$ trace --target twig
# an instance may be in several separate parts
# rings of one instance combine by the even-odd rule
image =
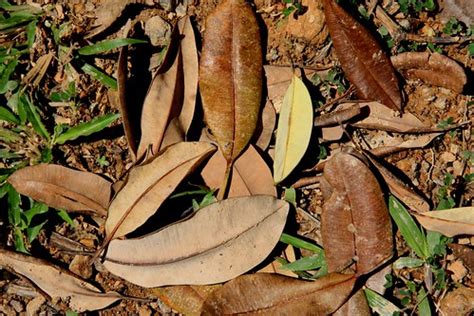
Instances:
[[[314,111],[317,113],[321,112],[323,111],[335,104],[341,102],[339,101],[344,100],[353,93],[354,93],[356,89],[355,88],[352,84],[342,95],[328,102],[319,108]]]

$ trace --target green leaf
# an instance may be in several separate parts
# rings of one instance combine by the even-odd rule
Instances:
[[[118,112],[117,114],[107,114],[103,116],[95,118],[88,122],[81,123],[69,129],[57,137],[54,142],[58,144],[63,144],[68,141],[74,140],[80,137],[84,136],[88,136],[92,134],[100,131],[107,127],[117,119],[121,116]]]
[[[18,57],[13,57],[15,58],[11,58],[5,68],[1,73],[0,82],[0,94],[2,94],[6,93],[9,89],[9,85],[8,85],[10,78],[10,77],[14,72],[18,63]]]
[[[8,193],[7,197],[8,203],[8,219],[10,224],[14,226],[16,226],[20,225],[21,221],[21,211],[20,204],[21,202],[20,195],[12,186],[8,184]]]
[[[429,316],[433,315],[431,309],[428,295],[423,287],[421,287],[417,294],[417,305],[418,315],[421,316]]]
[[[282,233],[280,240],[282,242],[293,246],[301,249],[305,249],[313,252],[317,254],[319,254],[323,253],[323,249],[316,245],[308,242],[296,237],[289,235],[285,233]]]
[[[426,262],[423,260],[418,258],[406,257],[402,257],[398,259],[393,263],[393,269],[413,268],[416,268],[421,266]]]
[[[280,112],[276,137],[274,167],[274,182],[278,183],[284,180],[293,170],[298,164],[305,153],[310,141],[313,124],[313,110],[311,98],[308,90],[301,79],[294,75],[290,85],[284,97]]]
[[[17,228],[16,227],[13,231],[14,237],[15,250],[24,253],[29,254],[29,253],[25,246],[24,241],[24,236],[23,231]]]
[[[2,106],[0,106],[0,120],[1,120],[15,124],[20,124],[20,121],[18,117],[7,108]]]
[[[474,43],[470,43],[468,46],[468,50],[469,54],[471,57],[474,56]]]
[[[326,261],[323,253],[311,256],[302,258],[293,262],[285,264],[280,267],[280,269],[294,271],[303,271],[320,269],[322,267],[326,265]]]
[[[81,68],[84,72],[100,82],[104,85],[115,90],[118,88],[117,81],[113,78],[104,73],[100,70],[93,66],[89,64],[85,63]]]
[[[74,228],[76,225],[72,219],[69,215],[65,210],[58,210],[57,215],[72,227]]]
[[[48,212],[48,206],[42,203],[38,202],[34,202],[32,207],[27,211],[23,212],[22,216],[26,219],[26,223],[29,227],[33,219],[36,215],[43,214]]]
[[[81,55],[93,55],[103,53],[119,47],[134,44],[147,43],[147,41],[143,40],[128,38],[121,38],[117,39],[105,40],[98,43],[80,48],[77,52]]]
[[[21,140],[21,136],[17,133],[13,131],[9,130],[5,128],[0,127],[0,140],[6,143],[12,143],[17,142]]]
[[[37,17],[33,14],[29,13],[29,12],[20,11],[18,12],[11,13],[9,18],[5,19],[0,19],[0,31],[6,30],[11,28],[18,27],[27,23],[36,18]]]
[[[19,101],[19,103],[23,103],[25,107],[27,115],[28,121],[32,124],[33,128],[40,136],[49,141],[50,141],[50,135],[42,121],[40,116],[36,108],[31,101],[26,95],[21,95]]]
[[[439,232],[431,231],[428,230],[426,234],[427,242],[429,251],[431,256],[437,255],[440,249],[440,246],[442,246],[441,240],[443,235]]]
[[[417,225],[412,217],[401,203],[397,199],[390,195],[389,200],[389,211],[391,216],[399,228],[401,233],[408,245],[419,257],[424,259],[429,257],[429,253],[428,248],[426,237]]]
[[[35,41],[36,28],[37,24],[37,20],[32,20],[26,27],[26,31],[27,41],[26,43],[28,48],[31,49]]]
[[[0,149],[0,158],[5,159],[12,159],[19,158],[22,156],[14,152],[10,152],[9,150],[5,149]]]
[[[29,243],[31,243],[35,240],[42,228],[46,223],[48,221],[44,221],[44,222],[30,228],[27,228],[26,231],[27,238]]]
[[[377,313],[381,316],[391,316],[397,313],[403,313],[400,309],[392,303],[376,292],[368,288],[364,289],[367,301],[372,311]]]
[[[284,195],[284,200],[285,200],[291,204],[296,208],[296,191],[294,188],[290,187],[291,188],[285,188]]]

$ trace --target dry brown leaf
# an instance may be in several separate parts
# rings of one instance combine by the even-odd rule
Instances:
[[[472,25],[474,22],[474,2],[471,0],[445,0],[439,2],[441,12],[440,16],[443,23],[445,23],[449,21],[451,17],[455,17],[459,20],[463,22],[468,26]]]
[[[351,154],[339,153],[325,163],[323,177],[320,181],[324,199],[323,211],[321,217],[321,234],[329,272],[339,271],[351,265],[352,261],[355,261],[355,270],[358,275],[370,272],[391,258],[393,254],[393,242],[391,221],[379,183],[366,164]]]
[[[399,138],[389,138],[384,144],[384,146],[380,146],[372,149],[370,151],[374,156],[381,157],[386,156],[393,153],[408,149],[418,148],[422,148],[426,146],[431,143],[434,139],[443,133],[431,133],[429,134],[417,135],[411,139],[403,140]]]
[[[323,0],[326,21],[333,44],[342,67],[349,81],[356,87],[361,98],[368,100],[378,101],[388,106],[394,110],[400,111],[402,107],[402,99],[397,77],[389,58],[369,31],[361,24],[349,14],[333,0]]]
[[[235,160],[250,140],[256,127],[262,99],[262,51],[259,26],[251,7],[243,0],[224,0],[216,8],[208,17],[206,23],[206,30],[204,35],[200,69],[200,89],[206,122],[214,135],[228,164]]]
[[[54,208],[63,209],[70,211],[81,211],[102,216],[106,216],[111,196],[111,183],[100,176],[91,173],[74,170],[62,166],[51,164],[40,164],[33,166],[26,167],[16,171],[8,178],[8,182],[12,184],[19,193],[30,197],[35,200],[42,202]]]
[[[109,213],[105,225],[106,234],[108,240],[126,235],[145,223],[148,218],[153,215],[166,198],[170,195],[183,179],[189,174],[206,158],[215,150],[215,146],[209,143],[203,142],[181,142],[166,148],[154,160],[142,165],[132,167],[128,175],[127,182],[110,204]]]
[[[471,273],[474,273],[474,248],[464,245],[457,244],[453,243],[447,245],[452,250],[455,257],[460,259]]]
[[[166,52],[165,61],[153,79],[144,101],[141,117],[141,137],[137,152],[137,159],[142,159],[150,148],[152,157],[163,147],[162,143],[167,129],[171,120],[179,115],[183,100],[183,77],[181,51],[179,45],[175,45]]]
[[[251,144],[236,161],[233,166],[230,180],[228,197],[232,197],[258,195],[271,195],[276,197],[276,188],[273,182],[271,170],[255,148]],[[220,151],[217,151],[209,160],[203,169],[201,174],[207,186],[211,188],[217,188],[220,186],[226,170],[226,160]]]
[[[419,79],[429,84],[444,87],[450,89],[458,93],[462,93],[463,89],[467,82],[467,77],[463,68],[455,61],[446,56],[437,53],[421,52],[405,52],[391,57],[391,60],[395,68],[402,73],[405,78],[409,80]]]
[[[73,310],[79,312],[98,310],[106,307],[122,298],[119,294],[114,292],[102,293],[99,289],[74,275],[68,271],[42,260],[29,256],[2,249],[0,251],[0,266],[21,275],[30,281],[44,293],[55,303],[64,304]]]
[[[173,286],[151,289],[151,292],[155,295],[168,306],[179,313],[186,315],[199,315],[203,304],[206,299],[212,292],[221,287],[221,285],[193,286]]]
[[[248,271],[265,259],[277,243],[285,224],[289,209],[288,203],[270,196],[259,196],[232,198],[214,203],[200,210],[188,219],[171,225],[157,232],[138,239],[114,240],[109,245],[104,264],[107,270],[135,284],[146,287],[186,284],[211,284],[224,282]]]
[[[474,207],[463,207],[427,212],[420,214],[417,213],[413,214],[424,228],[428,230],[439,232],[446,236],[451,237],[465,234],[470,235],[474,235]]]
[[[301,77],[300,71],[294,71],[292,67],[287,66],[265,65],[264,70],[266,78],[267,92],[268,98],[274,107],[277,114],[280,110],[286,90],[290,84],[294,74]],[[310,69],[305,69],[301,69],[301,70],[306,78],[310,78],[317,71]]]
[[[290,14],[287,19],[283,20],[283,21],[287,20],[285,31],[288,35],[303,39],[310,45],[317,46],[324,44],[329,34],[325,20],[322,4],[320,0],[301,0],[300,5],[306,9],[303,14],[293,15],[295,14]]]
[[[304,281],[279,275],[262,273],[241,276],[227,283],[212,293],[207,299],[203,307],[202,315],[235,315],[240,314],[255,315],[329,315],[345,302],[351,292],[355,282],[354,275],[330,274],[314,281]]]
[[[474,289],[464,287],[460,287],[447,294],[441,301],[441,310],[444,315],[470,315],[474,310]]]
[[[276,113],[274,108],[270,101],[267,101],[264,106],[260,115],[259,120],[257,124],[257,128],[253,138],[252,144],[253,143],[262,150],[265,151],[268,147],[272,139],[275,127],[276,121]]]
[[[363,289],[361,289],[351,296],[349,300],[342,305],[332,316],[351,316],[355,315],[360,316],[368,316],[372,315],[365,295]]]
[[[48,68],[51,63],[52,59],[53,61],[54,54],[51,52],[38,58],[33,68],[32,68],[28,72],[22,79],[22,83],[26,85],[32,85],[33,87],[37,87],[46,73]]]
[[[340,125],[345,122],[351,119],[360,114],[361,110],[359,104],[353,104],[352,106],[338,110],[325,114],[315,117],[314,122],[314,127],[320,127],[335,126]]]
[[[365,155],[371,162],[378,171],[385,181],[389,188],[391,193],[400,200],[411,209],[415,211],[421,213],[430,211],[430,206],[426,199],[412,189],[412,187],[404,182],[397,176],[383,165],[375,156],[368,152],[364,152]]]

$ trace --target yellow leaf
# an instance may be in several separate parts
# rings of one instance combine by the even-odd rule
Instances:
[[[278,183],[285,179],[297,165],[303,156],[308,146],[310,140],[313,123],[313,111],[310,94],[302,81],[297,76],[293,76],[292,81],[284,97],[280,113],[276,138],[274,168],[274,182]]]
[[[424,228],[430,230],[439,232],[446,236],[450,237],[463,234],[474,235],[474,207],[463,207],[459,208],[456,208],[444,210],[419,213],[414,214],[417,219]]]

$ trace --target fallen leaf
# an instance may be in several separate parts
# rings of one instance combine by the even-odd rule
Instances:
[[[317,47],[325,43],[328,36],[328,31],[323,10],[321,1],[317,0],[302,0],[299,4],[306,10],[301,14],[291,14],[283,21],[287,20],[285,28],[285,31],[288,35],[305,40],[310,45]]]
[[[461,207],[457,208],[421,213],[423,214],[415,213],[413,214],[424,228],[428,230],[439,232],[444,235],[450,237],[466,234],[469,235],[474,235],[474,207]]]
[[[91,173],[74,170],[62,166],[51,164],[40,164],[33,166],[26,167],[16,171],[8,178],[8,182],[12,184],[19,193],[30,197],[35,200],[42,202],[53,208],[62,209],[69,211],[81,211],[102,216],[107,216],[107,209],[111,196],[111,183],[100,176]]]
[[[201,142],[182,142],[166,148],[155,159],[145,164],[137,166],[131,168],[127,178],[127,182],[114,198],[109,207],[109,215],[106,220],[105,227],[107,238],[110,239],[123,236],[133,231],[144,223],[149,217],[153,215],[166,198],[170,195],[184,178],[189,174],[206,158],[215,151],[215,146],[209,143]]]
[[[243,0],[225,0],[208,16],[204,35],[200,69],[200,89],[206,122],[214,135],[227,162],[231,164],[243,150],[253,135],[256,125],[262,99],[262,51],[259,26],[251,7]]]
[[[333,0],[323,0],[324,11],[329,32],[337,55],[345,74],[351,83],[356,87],[361,98],[368,100],[378,101],[388,106],[394,110],[401,111],[402,107],[402,99],[397,77],[389,58],[369,31]]]
[[[279,114],[285,93],[285,92],[291,83],[292,79],[295,74],[299,77],[301,77],[301,72],[304,73],[304,77],[309,78],[317,72],[315,70],[302,68],[301,71],[294,72],[293,68],[288,66],[266,65],[265,64],[264,68],[266,80],[267,92],[268,98],[274,107],[276,112]]]
[[[179,313],[186,315],[199,315],[202,309],[202,306],[207,297],[222,285],[211,285],[191,286],[185,285],[183,286],[171,286],[151,289],[151,293],[155,295],[168,306]]]
[[[381,157],[386,156],[393,153],[408,149],[420,148],[424,148],[429,144],[436,138],[443,133],[431,133],[427,134],[417,135],[411,139],[403,140],[399,138],[394,137],[389,139],[384,144],[384,146],[380,146],[372,149],[370,151],[374,156]]]
[[[171,120],[179,115],[181,109],[183,97],[182,93],[183,89],[183,82],[182,63],[181,52],[178,45],[175,42],[167,52],[164,61],[158,72],[153,79],[144,101],[141,117],[141,137],[137,152],[137,159],[142,159],[151,146],[151,155],[155,156],[162,147],[162,143],[167,129]]]
[[[286,92],[280,113],[277,130],[275,147],[274,170],[274,179],[275,183],[281,182],[290,174],[300,161],[305,153],[310,141],[313,122],[313,109],[310,95],[302,80],[294,76]]]
[[[351,296],[349,300],[344,303],[337,311],[332,314],[334,316],[346,316],[344,315],[350,316],[354,315],[361,316],[368,316],[372,315],[364,293],[363,289],[360,289]]]
[[[203,208],[188,219],[171,225],[157,232],[138,239],[114,240],[109,245],[104,264],[107,270],[135,284],[146,287],[186,284],[210,284],[224,282],[250,270],[267,257],[278,241],[286,221],[289,209],[288,203],[270,196],[257,196],[226,199]]]
[[[298,276],[297,274],[292,271],[285,269],[281,269],[282,265],[283,265],[280,261],[276,260],[274,260],[266,266],[256,272],[259,273],[271,273],[283,275],[285,276],[297,278]],[[292,262],[296,261],[296,255],[294,249],[292,245],[288,245],[286,249],[282,252],[280,256],[286,260],[288,262]]]
[[[275,127],[276,121],[276,113],[274,108],[271,102],[267,101],[264,106],[260,115],[259,119],[257,123],[257,127],[254,135],[252,143],[253,143],[262,150],[265,151],[268,147],[272,139]]]
[[[474,289],[464,287],[460,287],[448,293],[441,301],[440,308],[444,315],[470,315],[474,309]]]
[[[393,256],[393,242],[391,222],[385,201],[379,183],[366,164],[353,155],[345,153],[337,154],[325,164],[323,176],[320,183],[324,199],[323,211],[321,217],[321,234],[329,272],[339,271],[351,265],[352,261],[355,261],[355,270],[358,276],[367,273],[378,267]]]
[[[268,166],[256,149],[251,144],[235,162],[233,166],[230,180],[228,197],[232,197],[258,195],[266,195],[277,196],[276,189],[271,172]],[[223,155],[220,151],[216,151],[202,170],[201,174],[207,186],[211,188],[217,188],[220,186],[226,170],[226,161]]]
[[[304,281],[279,275],[262,273],[243,275],[227,283],[215,291],[208,297],[203,306],[202,315],[235,315],[239,314],[264,315],[327,315],[332,313],[345,302],[351,292],[355,282],[354,276],[345,274],[330,274],[314,281]]]
[[[314,119],[314,127],[323,127],[340,125],[345,122],[351,119],[360,114],[361,110],[358,104],[354,103],[352,106],[338,110],[325,114],[319,116]]]
[[[53,60],[54,54],[50,52],[49,53],[38,58],[38,59],[34,65],[22,79],[22,83],[26,85],[30,85],[35,88],[39,85],[42,79],[46,73],[48,68]]]
[[[467,77],[463,68],[455,61],[446,56],[437,53],[421,52],[405,52],[391,57],[391,60],[394,66],[406,79],[410,80],[419,79],[431,85],[444,87],[452,90],[458,93],[462,93],[463,89],[467,82]]]
[[[122,298],[118,293],[113,292],[103,293],[97,288],[91,284],[75,276],[68,271],[42,260],[29,256],[2,249],[0,251],[0,266],[23,276],[48,295],[51,300],[56,303],[59,302],[65,304],[70,308],[78,312],[91,311],[104,308]]]
[[[375,156],[370,153],[366,151],[364,154],[371,162],[378,171],[385,181],[389,188],[391,193],[400,200],[411,209],[421,213],[430,211],[430,206],[426,199],[416,192],[411,186],[407,184],[403,181],[380,162]]]
[[[474,248],[464,245],[457,244],[453,243],[451,243],[447,246],[452,250],[455,257],[460,259],[469,270],[472,273],[474,273]]]

